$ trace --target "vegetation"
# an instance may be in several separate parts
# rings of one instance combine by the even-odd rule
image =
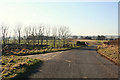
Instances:
[[[120,63],[119,54],[118,50],[118,46],[117,42],[119,41],[115,40],[113,41],[106,42],[103,44],[98,46],[97,49],[98,54],[99,53],[110,60],[116,63],[116,64]]]
[[[104,42],[108,42],[110,40],[78,40],[82,42],[87,42],[89,46],[90,45],[100,45],[104,43]]]
[[[50,27],[46,27],[43,25],[31,25],[24,27],[24,29],[23,30],[23,25],[19,24],[20,25],[16,25],[15,29],[12,30],[14,31],[10,31],[9,26],[5,24],[2,24],[0,34],[2,34],[2,53],[2,79],[11,78],[17,77],[18,76],[26,72],[29,68],[30,67],[37,64],[37,63],[41,62],[41,60],[28,58],[22,57],[24,55],[40,54],[44,54],[44,53],[60,51],[67,50],[74,48],[77,48],[81,46],[76,46],[76,44],[68,41],[68,38],[71,34],[70,30],[69,32],[69,27],[64,26],[60,26],[59,28],[54,27],[53,29],[50,29]],[[14,32],[12,35],[11,32]]]
[[[13,78],[20,75],[21,74],[25,72],[29,69],[31,69],[28,67],[30,67],[40,62],[42,62],[41,61],[37,59],[32,59],[23,57],[21,56],[27,55],[40,54],[44,54],[44,53],[60,51],[67,50],[74,48],[78,48],[82,46],[87,46],[86,42],[88,42],[90,45],[95,44],[99,44],[103,43],[101,39],[101,41],[96,40],[86,41],[77,41],[77,42],[69,38],[71,34],[69,27],[63,26],[57,27],[59,28],[55,27],[54,26],[51,30],[50,27],[46,27],[43,25],[33,25],[25,26],[23,30],[23,25],[20,24],[15,27],[15,29],[13,29],[14,34],[13,35],[9,34],[12,32],[9,29],[8,25],[4,24],[1,25],[2,43],[2,63],[2,78]]]
[[[83,42],[77,41],[76,44],[78,46],[85,45],[83,46],[88,46],[87,42]]]
[[[4,24],[1,25],[2,33],[2,51],[3,55],[28,55],[42,53],[52,52],[57,51],[70,49],[77,46],[76,45],[76,44],[69,41],[68,39],[71,34],[70,29],[69,31],[69,27],[63,26],[61,26],[57,28],[58,27],[53,27],[51,30],[50,27],[46,27],[43,25],[33,25],[25,26],[24,29],[22,27],[24,26],[20,24],[18,26],[17,24],[14,30],[13,28],[13,33],[14,31],[15,35],[10,35],[11,30],[10,32],[8,25]]]
[[[12,54],[17,55],[21,55],[19,56],[25,55],[29,55],[38,54],[42,54],[52,52],[60,51],[72,49],[70,48],[60,48],[56,49],[55,48],[51,49],[47,49],[39,50],[34,50],[22,49],[20,52],[19,49],[16,49],[17,52],[12,51],[11,50]]]
[[[23,73],[30,67],[40,62],[41,62],[41,61],[37,59],[33,59],[24,57],[16,56],[10,55],[12,56],[2,56],[2,79],[10,78],[14,78],[14,77],[18,76]]]
[[[68,37],[72,34],[71,33],[69,29],[69,27],[63,26],[58,27],[60,28],[55,27],[54,26],[51,30],[50,27],[46,27],[43,25],[33,25],[25,26],[23,30],[22,26],[23,28],[23,25],[19,24],[20,25],[16,25],[15,29],[13,29],[14,35],[12,34],[13,35],[9,34],[12,32],[9,29],[8,25],[4,24],[1,25],[2,43],[3,47],[9,44],[11,44],[13,45],[11,46],[15,46],[12,44],[17,44],[18,44],[19,47],[21,44],[28,45],[32,45],[33,48],[32,49],[36,48],[35,47],[35,45],[40,45],[41,50],[44,46],[53,46],[51,47],[56,48],[56,44],[57,43],[59,43],[59,45],[57,45],[57,47],[65,47],[63,46],[66,45],[66,41],[68,45],[69,42],[67,41]],[[52,40],[50,43],[51,43],[50,45],[48,44],[49,42],[47,41]],[[60,45],[61,43],[63,45],[61,46]]]

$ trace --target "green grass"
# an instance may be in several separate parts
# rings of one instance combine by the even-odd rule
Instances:
[[[12,56],[2,56],[2,79],[6,79],[10,78],[8,79],[13,78],[15,77],[20,75],[18,74],[21,74],[25,72],[26,72],[26,71],[29,67],[34,65],[42,61],[38,59],[33,59],[25,57],[16,56],[10,55]]]
[[[63,40],[56,40],[56,45],[61,44],[63,44]],[[53,45],[54,41],[55,40],[48,40],[48,45]],[[18,44],[18,40],[13,41],[15,40],[9,40],[9,44],[11,44],[15,42]],[[25,44],[26,42],[26,40],[21,40],[21,44]],[[38,40],[34,40],[34,43],[37,44],[38,44]],[[47,44],[46,43],[46,40],[43,40],[43,45]],[[41,44],[41,40],[39,40],[39,46]],[[30,41],[31,46],[33,41],[31,40],[30,40]]]
[[[29,49],[38,49],[45,48],[45,47],[38,46],[38,41],[36,40],[35,39],[34,44],[35,46],[33,48],[33,41],[31,39],[30,42],[28,45],[30,45]],[[54,40],[48,40],[48,44],[47,44],[46,40],[43,40],[43,45],[49,45],[47,48],[53,48],[54,46]],[[55,48],[62,48],[64,44],[63,45],[63,40],[56,40],[55,44]],[[69,42],[69,44],[66,40],[65,43],[66,44],[68,44],[72,47],[74,47],[74,44],[77,42]],[[27,45],[26,40],[21,40],[21,44],[24,44],[23,47],[24,48],[26,48],[25,44],[26,45],[26,43]],[[12,40],[10,40],[8,44],[13,44],[15,42],[17,42],[16,44],[18,44],[18,42],[16,39],[16,41]],[[39,45],[41,45],[41,41],[39,39]],[[14,48],[14,46],[14,45],[10,47]],[[21,47],[21,46],[17,46],[18,47],[22,48]],[[16,45],[15,47],[16,48]],[[28,47],[27,46],[27,48],[28,48]]]

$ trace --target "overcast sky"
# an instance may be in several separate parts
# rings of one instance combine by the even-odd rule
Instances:
[[[0,0],[0,24],[3,23],[9,24],[11,28],[12,28],[16,27],[14,25],[21,23],[24,25],[29,24],[43,24],[51,26],[55,26],[62,25],[69,26],[69,27],[71,30],[73,35],[114,35],[118,34],[118,2],[39,2],[39,0],[29,0],[31,1],[19,0],[18,2],[14,0],[8,2],[6,1]]]

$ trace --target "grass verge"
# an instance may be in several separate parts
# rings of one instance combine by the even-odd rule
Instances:
[[[68,50],[81,47],[82,46],[74,46],[76,47],[66,48],[59,48],[47,49],[39,50],[35,49],[33,50],[23,49],[20,51],[16,49],[16,51],[12,51],[10,52],[14,55],[21,56],[28,55],[41,54],[53,52],[62,51]]]
[[[108,59],[116,64],[120,65],[119,62],[120,64],[119,54],[118,50],[118,46],[113,45],[109,45],[101,44],[103,45],[99,45],[97,48],[97,52]]]
[[[24,72],[28,71],[28,68],[29,70],[31,66],[33,66],[38,63],[43,62],[41,60],[37,59],[33,59],[25,57],[16,56],[12,55],[8,55],[10,56],[2,56],[2,79],[9,79],[19,76],[21,74],[26,73]]]

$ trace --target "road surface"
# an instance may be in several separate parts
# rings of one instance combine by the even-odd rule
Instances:
[[[30,55],[25,57],[30,57],[40,59],[44,61],[42,65],[43,66],[39,66],[34,70],[30,72],[29,76],[25,76],[28,78],[118,78],[118,67],[108,60],[96,52],[96,47],[94,46],[90,46],[92,47],[85,47],[77,49],[74,49],[66,51],[56,52],[44,54]]]

